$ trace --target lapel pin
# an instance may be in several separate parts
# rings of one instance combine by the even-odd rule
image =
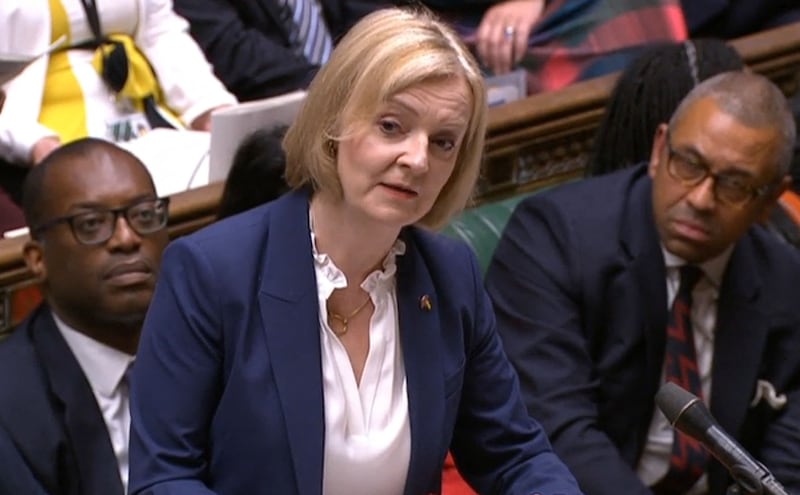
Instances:
[[[419,302],[420,306],[420,310],[421,309],[425,311],[431,311],[432,309],[432,305],[430,296],[426,294],[426,295],[421,296]]]

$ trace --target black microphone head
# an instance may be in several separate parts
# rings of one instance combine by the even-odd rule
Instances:
[[[671,424],[674,424],[685,409],[695,401],[699,401],[699,398],[672,382],[666,382],[659,390],[655,397],[655,402]]]
[[[715,424],[713,417],[699,398],[672,382],[667,382],[660,388],[655,397],[656,404],[673,426],[691,436],[697,439],[701,439],[706,430]]]

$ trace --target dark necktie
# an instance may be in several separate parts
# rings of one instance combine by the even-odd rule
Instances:
[[[291,28],[290,43],[297,49],[299,54],[303,56],[313,65],[321,65],[328,61],[332,49],[332,41],[331,36],[325,24],[322,11],[317,0],[284,0],[284,16],[288,21]]]
[[[673,302],[669,316],[665,357],[665,381],[673,382],[700,398],[703,396],[697,363],[691,321],[692,290],[702,276],[701,270],[697,266],[687,265],[680,268],[680,286]],[[668,473],[652,489],[656,495],[679,495],[684,493],[695,484],[704,472],[709,455],[699,442],[675,429]]]

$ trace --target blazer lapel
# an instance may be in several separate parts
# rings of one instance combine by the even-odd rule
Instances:
[[[267,242],[265,260],[261,274],[261,288],[258,296],[263,328],[265,332],[269,357],[284,415],[295,473],[297,493],[303,495],[319,495],[322,490],[322,474],[324,458],[324,404],[322,380],[319,317],[316,282],[308,222],[308,193],[301,191],[292,193],[277,202],[270,216],[269,238],[277,242]]]
[[[443,438],[444,410],[444,378],[441,366],[440,320],[437,311],[438,301],[434,286],[424,261],[413,240],[413,235],[403,235],[407,247],[406,254],[398,258],[397,285],[397,295],[400,330],[407,384],[411,438],[411,455],[405,490],[406,495],[425,493],[434,473],[430,466],[441,466],[443,461],[438,443]],[[426,295],[432,306],[430,310],[423,308],[422,299]]]
[[[651,180],[645,176],[632,181],[631,189],[625,209],[625,217],[620,235],[624,251],[631,257],[629,268],[631,276],[636,280],[633,286],[639,295],[639,305],[643,308],[644,322],[643,329],[646,347],[646,375],[649,388],[646,392],[646,397],[651,397],[655,394],[661,376],[666,342],[667,309],[666,270],[660,240],[654,222],[651,197]],[[643,424],[644,432],[649,424]],[[645,167],[641,173],[646,173]]]
[[[759,365],[766,342],[768,319],[759,309],[760,280],[755,262],[756,256],[749,237],[745,237],[736,247],[725,271],[718,298],[717,319],[714,335],[714,349],[710,405],[711,413],[723,429],[735,435],[740,430],[745,418],[758,375]],[[724,493],[727,483],[727,471],[716,461],[709,466],[709,493]]]
[[[63,419],[67,434],[71,444],[80,479],[80,494],[85,495],[97,494],[123,495],[123,489],[119,474],[119,469],[103,418],[89,384],[80,366],[58,330],[48,309],[39,314],[39,321],[35,328],[34,344],[40,356],[52,392],[63,407]]]
[[[732,255],[725,273],[720,290],[716,327],[714,335],[714,352],[712,374],[711,411],[722,427],[732,433],[739,431],[743,423],[758,376],[759,367],[767,337],[769,319],[759,308],[759,297],[761,283],[754,260],[757,256],[749,238],[745,237],[737,246]]]

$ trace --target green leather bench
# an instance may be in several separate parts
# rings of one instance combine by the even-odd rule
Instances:
[[[524,193],[501,200],[485,204],[465,210],[451,221],[442,231],[446,235],[465,241],[475,252],[481,269],[485,272],[489,264],[498,241],[513,210],[520,201],[531,193]]]

